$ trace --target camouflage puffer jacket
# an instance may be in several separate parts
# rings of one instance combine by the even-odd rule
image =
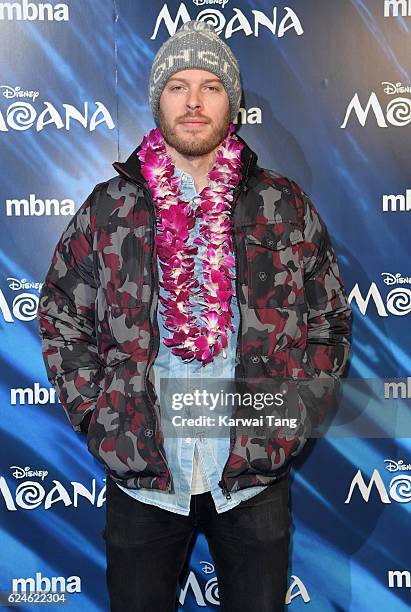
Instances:
[[[125,162],[113,164],[118,175],[96,186],[72,219],[58,242],[41,292],[37,316],[48,379],[55,388],[74,431],[86,433],[88,450],[102,463],[113,478],[127,488],[143,488],[174,492],[174,482],[165,455],[160,408],[150,374],[159,346],[157,315],[159,284],[154,238],[155,232],[154,206],[136,155],[139,146]],[[236,290],[240,313],[240,328],[237,336],[236,379],[266,382],[278,378],[293,380],[312,378],[324,382],[321,393],[308,389],[300,398],[301,427],[295,437],[274,437],[257,431],[254,435],[236,435],[235,426],[230,431],[231,449],[219,483],[225,492],[268,483],[288,474],[294,457],[299,453],[311,429],[324,419],[347,362],[350,348],[351,311],[345,296],[343,283],[326,227],[309,196],[292,180],[257,165],[257,155],[244,142],[242,179],[234,194],[232,222],[237,277]]]

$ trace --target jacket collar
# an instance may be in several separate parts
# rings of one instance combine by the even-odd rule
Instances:
[[[142,141],[134,151],[133,151],[125,162],[114,162],[112,165],[117,172],[122,176],[127,179],[142,186],[147,187],[147,183],[142,174],[141,173],[141,165],[137,153],[142,148]],[[256,165],[258,157],[257,155],[237,133],[237,137],[244,145],[241,155],[241,159],[243,163],[242,179],[239,185],[243,186]]]

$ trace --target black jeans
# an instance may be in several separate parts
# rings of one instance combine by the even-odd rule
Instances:
[[[189,516],[180,515],[136,500],[120,489],[107,474],[105,539],[107,560],[106,577],[112,612],[174,612],[177,608],[177,590],[179,575],[184,564],[193,530],[204,531],[215,567],[221,612],[283,612],[286,597],[291,518],[289,507],[289,483],[287,478],[278,481],[252,498],[221,514],[217,512],[210,492],[192,496]]]

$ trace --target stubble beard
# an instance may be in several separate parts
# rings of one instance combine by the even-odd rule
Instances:
[[[178,135],[171,125],[168,123],[160,109],[158,114],[160,130],[166,143],[175,149],[181,155],[188,157],[195,157],[209,154],[221,144],[227,135],[230,122],[230,113],[228,109],[220,124],[216,125],[216,127],[209,136],[205,137],[195,132],[189,133],[182,137]]]

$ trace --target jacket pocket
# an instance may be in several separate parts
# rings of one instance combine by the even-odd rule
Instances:
[[[116,305],[108,304],[108,325],[113,346],[113,349],[109,351],[109,356],[108,365],[112,365],[116,361],[121,361],[135,355],[137,361],[145,359],[148,347],[149,337],[147,309],[145,304],[129,308]],[[137,358],[139,354],[141,359]]]
[[[107,304],[122,304],[134,307],[143,302],[143,286],[146,281],[145,262],[145,252],[149,245],[145,226],[131,227],[118,223],[111,222],[99,230],[98,242],[97,265],[100,272],[100,284],[106,296]]]
[[[87,436],[87,444],[89,452],[113,474],[119,478],[129,478],[143,475],[152,477],[160,474],[164,468],[164,462],[160,454],[155,432],[156,422],[145,393],[134,391],[135,381],[139,375],[138,363],[129,361],[106,369],[103,392],[97,401],[90,423]]]
[[[305,301],[302,262],[302,249],[304,238],[300,224],[290,221],[260,223],[245,227],[248,287],[248,304],[250,308],[260,309],[293,307]]]
[[[265,355],[263,358],[264,367],[268,376],[274,378],[288,380],[296,380],[302,378],[314,378],[315,372],[309,359],[309,355],[305,349],[298,347],[290,346],[285,349],[277,351],[269,355]]]

